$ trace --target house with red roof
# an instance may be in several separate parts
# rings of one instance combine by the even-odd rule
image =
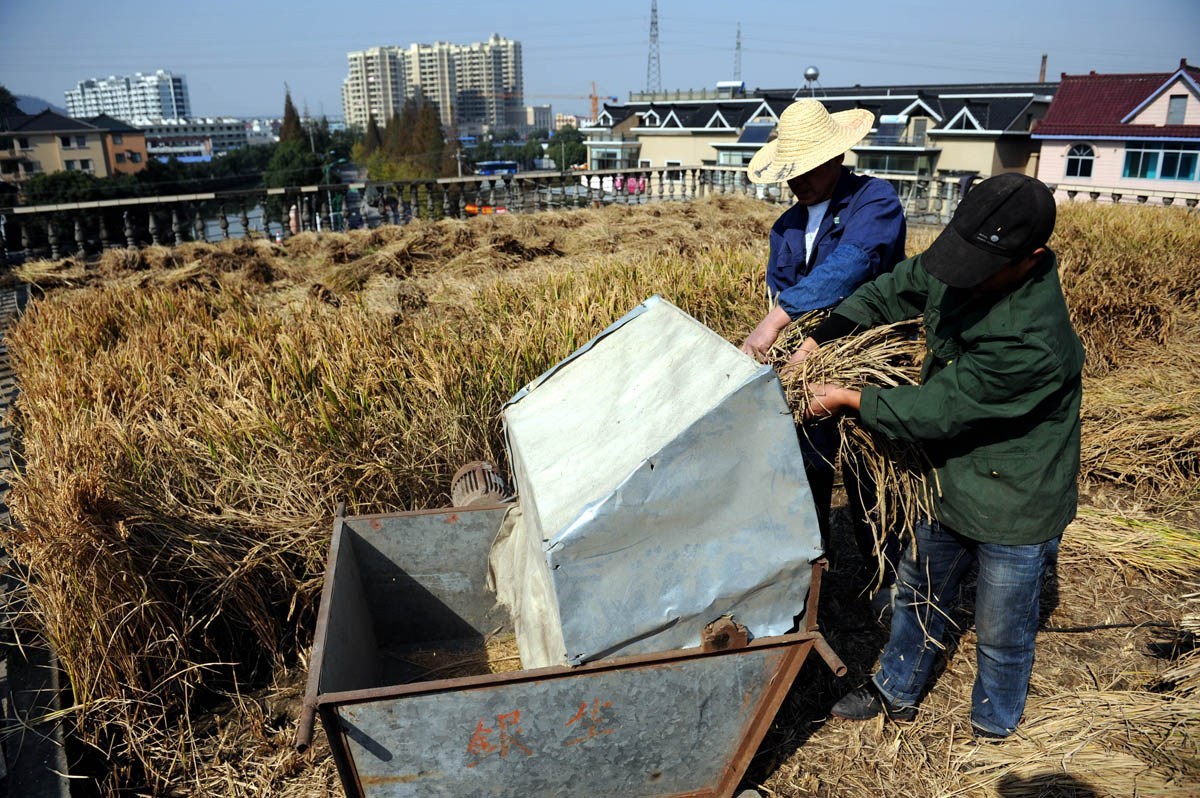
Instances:
[[[1127,200],[1171,204],[1177,199],[1194,206],[1200,195],[1200,68],[1181,60],[1178,69],[1169,73],[1063,75],[1056,95],[1031,137],[1042,145],[1036,177],[1054,188],[1059,199],[1074,198],[1081,193],[1094,200],[1115,201]]]

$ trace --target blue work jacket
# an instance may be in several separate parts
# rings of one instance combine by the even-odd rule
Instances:
[[[808,312],[832,306],[849,296],[858,286],[891,268],[905,258],[906,223],[897,194],[890,184],[880,179],[854,174],[844,167],[814,241],[814,258],[808,258],[805,247],[805,232],[808,216],[808,207],[797,204],[786,210],[773,225],[770,235],[770,252],[766,277],[768,286],[780,305],[793,320]]]

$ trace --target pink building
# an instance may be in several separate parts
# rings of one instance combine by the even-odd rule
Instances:
[[[1062,75],[1060,86],[1047,112],[1031,136],[1042,144],[1036,177],[1056,189],[1058,199],[1078,198],[1105,201],[1132,201],[1195,205],[1200,194],[1200,69],[1181,58],[1179,68],[1172,73]]]

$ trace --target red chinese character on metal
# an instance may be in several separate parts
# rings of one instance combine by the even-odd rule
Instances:
[[[480,719],[475,730],[468,743],[467,752],[476,757],[474,761],[468,763],[467,767],[473,767],[492,753],[499,752],[500,758],[506,758],[511,749],[517,748],[529,756],[533,754],[532,750],[520,742],[518,738],[521,733],[520,724],[520,710],[514,710],[496,717],[497,729],[484,726],[484,721]],[[497,734],[498,738],[494,743],[489,737],[493,734]]]
[[[565,723],[568,727],[579,722],[578,731],[586,730],[582,735],[566,741],[565,745],[570,746],[576,745],[598,736],[612,734],[616,729],[602,727],[606,720],[602,716],[602,710],[611,708],[611,702],[594,699],[589,712],[588,702],[582,701],[578,711]]]

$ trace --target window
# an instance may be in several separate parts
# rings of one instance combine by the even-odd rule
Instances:
[[[1200,154],[1200,144],[1188,142],[1151,142],[1132,142],[1127,145],[1123,176],[1129,178],[1184,180],[1197,180],[1197,161]]]
[[[129,154],[129,159],[131,163],[141,163],[141,157],[140,153],[133,152]]]
[[[1159,177],[1163,179],[1190,180],[1196,178],[1197,152],[1163,151],[1162,164]]]
[[[126,157],[124,153],[117,153],[115,156],[115,163],[122,164],[126,163]]]
[[[60,143],[61,147],[66,148],[71,148],[71,136],[59,136]]]
[[[17,139],[19,149],[26,150],[31,149],[29,139],[24,137],[22,137]]]
[[[1157,169],[1158,153],[1139,150],[1127,150],[1123,176],[1129,178],[1157,178]]]
[[[67,160],[64,162],[64,166],[67,171],[75,171],[77,168],[77,162],[74,160]]]
[[[1185,123],[1187,95],[1170,95],[1168,102],[1168,108],[1166,124],[1171,125],[1181,125]]]
[[[74,138],[75,146],[81,148],[87,146],[87,135],[79,135]]]
[[[1075,144],[1068,150],[1066,161],[1066,176],[1088,178],[1092,176],[1093,163],[1095,158],[1094,149],[1088,144]]]
[[[864,152],[858,154],[855,170],[859,172],[874,173],[917,174],[925,165],[925,159],[913,154],[878,152]]]
[[[665,179],[669,181],[679,181],[683,179],[683,172],[676,170],[670,170],[665,173]],[[663,164],[667,167],[675,167],[680,166],[682,162],[678,160],[665,160]]]
[[[123,144],[123,135],[119,133],[113,133],[112,136],[112,142],[115,144]]]
[[[91,159],[81,159],[79,163],[81,171],[91,172],[93,168]]]
[[[929,119],[922,117],[916,117],[913,121],[912,145],[921,147],[925,146],[926,131],[927,131]]]

